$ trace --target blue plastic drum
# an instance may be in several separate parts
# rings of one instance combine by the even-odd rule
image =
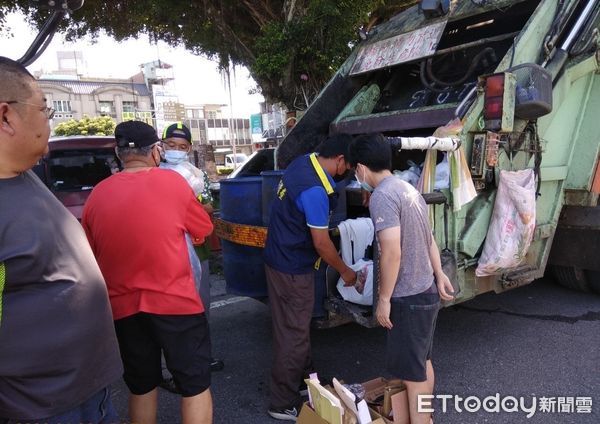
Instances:
[[[222,245],[224,274],[227,286],[227,293],[258,298],[267,296],[266,280],[262,252],[262,248],[246,246],[223,240]],[[227,179],[220,182],[220,215],[223,220],[233,223],[262,226],[262,177],[246,177],[242,178]]]
[[[272,202],[276,195],[276,191],[279,183],[284,173],[284,170],[277,170],[275,171],[265,171],[261,173],[262,181],[262,222],[264,226],[268,226],[269,222],[270,212]]]

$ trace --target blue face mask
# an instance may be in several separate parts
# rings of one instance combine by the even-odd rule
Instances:
[[[186,151],[176,150],[165,150],[165,160],[170,164],[175,165],[188,161],[188,154]]]
[[[358,177],[358,170],[356,170],[355,177],[357,181],[360,185],[362,189],[370,193],[373,192],[374,188],[371,186],[365,181],[360,181],[360,179]]]

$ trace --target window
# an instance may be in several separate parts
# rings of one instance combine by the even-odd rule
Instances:
[[[215,111],[207,111],[207,118],[210,119],[216,119],[217,117],[217,112]]]
[[[54,108],[56,112],[70,112],[72,111],[71,107],[71,103],[70,100],[54,100],[53,103],[53,108]]]
[[[120,170],[121,166],[112,149],[99,149],[87,150],[84,149],[80,150],[60,150],[51,152],[48,160],[49,172],[49,183],[54,191],[73,191],[90,190],[97,184],[104,179]]]
[[[114,109],[112,101],[99,101],[99,110],[100,114],[105,115],[109,115],[113,114]]]
[[[135,112],[136,107],[136,103],[132,101],[123,101],[122,105],[123,107],[123,112]]]

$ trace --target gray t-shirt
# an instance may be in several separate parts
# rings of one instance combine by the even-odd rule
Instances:
[[[1,306],[0,313],[0,417],[25,420],[41,419],[65,412],[84,402],[100,390],[120,378],[122,368],[106,286],[82,228],[76,219],[52,194],[31,170],[13,178],[0,179],[0,289]]]
[[[430,288],[434,280],[433,271],[429,256],[432,235],[428,217],[427,206],[422,196],[412,185],[394,176],[390,176],[382,181],[376,188],[371,196],[369,204],[370,214],[374,224],[376,233],[385,229],[399,226],[401,237],[401,260],[399,273],[392,297],[404,297],[422,293]]]

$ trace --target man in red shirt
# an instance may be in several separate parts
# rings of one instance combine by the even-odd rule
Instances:
[[[140,423],[156,422],[157,404],[157,387],[162,380],[161,351],[164,351],[167,367],[183,397],[181,406],[184,423],[212,423],[212,400],[210,392],[210,341],[204,307],[196,289],[185,240],[185,233],[202,240],[211,233],[213,228],[209,217],[185,180],[179,174],[158,168],[161,146],[154,128],[142,122],[131,121],[119,124],[115,130],[117,153],[124,166],[123,171],[104,180],[95,187],[84,207],[82,223],[107,284],[118,339],[124,366],[124,379],[131,393],[129,404],[131,422]]]

